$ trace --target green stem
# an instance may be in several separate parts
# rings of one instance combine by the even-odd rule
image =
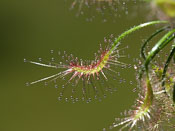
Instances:
[[[144,23],[134,27],[128,30],[123,33],[117,38],[115,40],[110,51],[110,52],[114,51],[117,47],[120,41],[125,37],[135,31],[140,29],[144,27],[146,27],[150,25],[158,24],[165,23],[169,23],[166,21],[153,21],[145,23]]]
[[[153,96],[153,92],[152,87],[150,81],[148,68],[146,71],[146,77],[147,91],[145,97],[143,106],[145,107],[143,108],[150,108],[151,104],[152,106]]]
[[[173,101],[175,104],[175,84],[174,82],[173,93]]]
[[[173,58],[174,64],[175,62],[175,53]]]
[[[158,30],[149,37],[143,44],[141,48],[141,55],[145,61],[146,57],[146,54],[143,52],[145,52],[145,48],[150,41],[156,36],[160,33],[164,31],[171,26],[167,26],[165,27],[164,27]]]
[[[168,67],[172,59],[175,54],[175,42],[172,46],[172,51],[171,49],[170,55],[169,55],[164,67],[162,75],[162,87],[164,87],[165,83],[165,78]]]
[[[162,39],[161,38],[159,42],[158,40],[158,42],[152,49],[149,53],[149,54],[146,59],[145,63],[145,67],[149,67],[148,66],[150,62],[155,56],[158,52],[159,54],[159,51],[165,47],[169,42],[173,40],[175,36],[172,34],[175,33],[175,29],[171,31],[170,30],[167,34],[166,33]]]
[[[151,61],[156,55],[157,54],[158,54],[160,50],[164,48],[167,44],[175,38],[175,36],[173,34],[175,33],[175,29],[174,29],[170,31],[163,36],[152,49],[149,53],[147,57],[146,58],[145,62],[141,70],[139,77],[141,80],[142,76],[142,75],[145,69],[147,70],[148,68],[148,66]]]
[[[170,31],[161,38],[158,42],[152,49],[146,58],[144,65],[145,71],[146,71],[147,85],[147,90],[143,105],[143,108],[149,108],[151,106],[153,99],[153,92],[150,81],[149,74],[149,69],[148,67],[150,66],[148,66],[151,61],[161,49],[165,47],[173,38],[174,40],[174,36],[173,34],[175,31],[175,30],[171,30],[173,31]],[[168,40],[166,39],[169,38]],[[143,69],[142,71],[144,71]]]

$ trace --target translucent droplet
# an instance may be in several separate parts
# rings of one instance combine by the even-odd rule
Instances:
[[[76,100],[77,103],[79,100],[79,98],[74,99]]]
[[[65,101],[68,102],[68,98],[66,96]]]
[[[103,97],[106,98],[106,94],[104,94]]]
[[[56,60],[52,57],[51,60],[52,61]]]
[[[86,98],[82,97],[82,101],[86,100],[84,99]]]
[[[42,59],[42,58],[38,58],[38,59],[41,63]]]
[[[134,87],[133,92],[136,92],[136,88],[135,89]]]
[[[63,96],[63,94],[64,93],[60,92],[60,96]]]
[[[44,85],[47,86],[48,84],[49,83],[45,82]]]
[[[60,102],[62,99],[62,97],[59,96],[58,99]]]
[[[30,86],[30,83],[28,82],[27,81],[26,86]]]
[[[133,84],[132,80],[131,82],[130,80],[130,84]]]
[[[106,127],[105,129],[104,127],[102,131],[106,131]]]
[[[53,54],[54,50],[50,50],[50,53]]]
[[[24,57],[24,62],[28,62],[27,61]]]
[[[55,85],[55,88],[58,88],[58,85]]]
[[[110,126],[109,128],[110,130],[113,129],[113,126]]]

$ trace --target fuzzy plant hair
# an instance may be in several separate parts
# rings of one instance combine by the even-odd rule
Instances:
[[[173,57],[175,57],[175,45],[173,41],[172,48],[166,58],[165,64],[162,66],[155,64],[154,60],[155,58],[160,52],[163,49],[175,39],[175,30],[173,27],[167,26],[158,30],[154,33],[146,40],[142,46],[141,51],[141,55],[144,61],[139,72],[139,76],[140,90],[139,97],[136,101],[135,108],[134,110],[129,110],[127,114],[127,117],[122,119],[116,119],[121,121],[117,123],[111,127],[115,127],[123,125],[123,127],[119,130],[122,130],[129,127],[129,130],[133,130],[133,128],[148,131],[155,131],[164,130],[168,129],[166,127],[170,128],[170,127],[174,129],[174,126],[172,120],[175,116],[174,98],[175,76],[174,77],[175,66],[172,62]],[[152,48],[148,53],[145,53],[145,49],[150,42],[154,37],[159,35],[162,31],[167,31],[164,35]]]
[[[35,81],[27,83],[27,85],[31,85],[44,81],[45,81],[47,85],[48,83],[53,82],[57,83],[57,78],[58,79],[63,79],[67,78],[68,79],[62,86],[63,90],[60,92],[59,99],[62,99],[64,91],[68,89],[72,90],[71,91],[71,95],[70,98],[74,101],[78,100],[78,98],[75,98],[75,93],[78,88],[82,88],[82,93],[83,95],[81,99],[83,100],[85,99],[89,102],[92,98],[89,93],[89,90],[93,90],[95,94],[95,98],[99,98],[101,100],[100,94],[99,93],[101,89],[101,95],[106,96],[103,90],[104,86],[104,84],[99,85],[99,83],[108,83],[109,82],[108,78],[108,74],[115,73],[115,77],[117,72],[116,72],[115,68],[113,70],[113,67],[126,67],[128,65],[124,63],[119,61],[119,60],[122,56],[120,53],[119,45],[121,44],[120,41],[133,32],[147,26],[153,25],[155,24],[166,23],[166,21],[154,21],[152,22],[145,23],[134,27],[126,31],[113,40],[115,41],[113,41],[109,42],[105,49],[100,48],[99,52],[101,53],[97,56],[96,56],[94,60],[89,62],[81,60],[80,60],[72,55],[68,56],[67,54],[64,54],[63,59],[66,59],[64,63],[62,62],[58,63],[54,62],[53,61],[48,64],[27,60],[25,58],[25,62],[26,62],[37,65],[55,69],[59,72],[55,74]],[[108,84],[106,90],[111,92],[112,90],[110,86],[110,84]],[[73,83],[74,87],[72,89],[70,88]],[[110,71],[112,73],[106,73],[106,71]],[[101,81],[98,83],[95,81]],[[68,100],[67,96],[65,99]],[[57,84],[55,85],[57,88]],[[61,69],[62,71],[59,70]],[[84,85],[82,86],[79,85]]]
[[[166,125],[173,127],[174,126],[171,122],[171,118],[174,118],[175,112],[174,104],[175,100],[175,79],[174,75],[175,69],[171,63],[174,58],[175,61],[175,45],[173,42],[172,47],[163,67],[155,64],[153,61],[160,52],[163,49],[175,39],[175,29],[170,26],[166,26],[161,28],[151,35],[144,43],[141,48],[141,55],[143,59],[143,64],[139,68],[138,82],[140,86],[139,98],[136,100],[135,109],[130,110],[126,113],[127,117],[121,119],[117,119],[118,122],[114,123],[111,128],[122,126],[120,130],[124,130],[126,128],[130,128],[127,130],[142,129],[140,130],[151,131],[158,130],[162,128],[163,123],[167,123]],[[77,88],[81,88],[83,96],[81,99],[84,100],[91,101],[91,98],[88,93],[89,89],[93,89],[95,93],[95,98],[99,98],[99,87],[103,88],[104,84],[100,85],[95,81],[100,81],[103,83],[109,83],[108,79],[108,75],[106,72],[106,70],[116,73],[116,71],[111,67],[116,67],[120,66],[125,67],[128,65],[118,60],[123,56],[120,53],[119,45],[122,39],[123,39],[130,34],[145,27],[157,24],[168,24],[168,21],[153,21],[144,23],[134,27],[126,31],[117,37],[112,41],[108,42],[108,44],[104,50],[101,46],[99,53],[93,61],[86,61],[80,60],[72,55],[68,56],[65,53],[63,59],[67,58],[64,63],[59,63],[51,62],[48,64],[27,60],[25,58],[25,62],[37,65],[51,68],[55,68],[59,72],[55,74],[29,83],[27,85],[32,85],[44,81],[53,82],[57,83],[57,79],[65,80],[65,78],[69,79],[64,83],[63,89],[70,89],[71,87],[70,83],[73,83],[72,94],[75,93]],[[153,45],[152,49],[145,54],[145,49],[153,38],[163,32],[166,32],[162,38],[159,41]],[[78,100],[71,94],[70,99],[74,102]],[[63,96],[63,92],[60,93],[59,100]],[[62,68],[62,72],[58,70]],[[172,69],[169,68],[171,64]],[[111,89],[109,84],[109,88],[107,90]],[[81,85],[78,84],[81,83]]]

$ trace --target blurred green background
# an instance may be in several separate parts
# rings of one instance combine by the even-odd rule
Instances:
[[[114,121],[114,117],[120,117],[120,113],[131,108],[138,93],[132,91],[137,85],[135,78],[135,73],[133,68],[120,71],[124,79],[126,79],[126,83],[120,84],[114,80],[114,84],[118,87],[118,91],[108,96],[100,102],[94,101],[88,104],[84,102],[78,102],[74,104],[70,102],[57,101],[58,93],[55,88],[49,85],[46,87],[42,84],[38,84],[30,86],[26,86],[25,83],[29,81],[33,81],[56,72],[56,70],[49,69],[23,62],[24,57],[31,60],[36,60],[40,57],[43,58],[50,59],[50,50],[61,51],[67,51],[68,54],[72,53],[74,55],[84,59],[94,59],[94,54],[99,48],[99,43],[103,42],[103,38],[112,34],[116,37],[130,27],[147,21],[148,10],[143,2],[136,2],[132,1],[126,4],[127,6],[128,14],[124,11],[119,12],[118,16],[114,17],[116,22],[114,22],[106,15],[107,22],[103,22],[104,17],[95,11],[91,10],[91,14],[85,9],[85,15],[77,17],[76,14],[79,10],[76,8],[70,11],[69,9],[73,0],[66,1],[64,0],[19,0],[2,0],[0,5],[1,27],[1,47],[0,56],[1,60],[0,64],[1,68],[0,97],[0,131],[100,131],[104,128],[108,128]],[[143,30],[142,34],[138,32],[132,35],[122,42],[123,46],[129,45],[129,49],[126,54],[130,54],[130,58],[126,58],[124,61],[129,64],[129,63],[134,64],[133,59],[139,57],[139,49],[143,38],[145,38],[155,27],[149,28]],[[97,15],[92,22],[88,22],[85,20],[93,14]],[[133,81],[132,86],[128,81]],[[113,129],[118,131],[118,128]]]

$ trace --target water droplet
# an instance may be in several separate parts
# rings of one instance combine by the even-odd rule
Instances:
[[[55,85],[55,88],[58,88],[58,85]]]
[[[118,72],[118,76],[120,76],[120,72]]]
[[[54,61],[54,58],[52,56],[51,61]]]
[[[66,96],[65,101],[68,102],[68,98]]]
[[[106,127],[105,129],[104,127],[102,131],[106,131]]]
[[[81,98],[83,102],[85,99],[84,97]]]
[[[54,51],[52,50],[50,50],[50,52],[52,55]]]
[[[105,93],[103,97],[106,98],[106,94]]]
[[[44,82],[44,85],[47,86],[48,84],[48,82]]]
[[[42,59],[42,58],[38,58],[38,59],[41,63]]]
[[[130,80],[130,84],[133,84],[132,80],[131,82]]]
[[[27,81],[26,86],[30,86],[30,83],[28,82]]]
[[[79,100],[79,98],[75,98],[76,102],[80,101]]]
[[[28,62],[27,61],[24,57],[24,62]]]
[[[134,87],[133,92],[136,92],[136,88],[135,89]]]
[[[124,84],[126,81],[126,79],[123,79]]]
[[[134,69],[137,70],[137,66],[135,65],[134,64]]]
[[[63,93],[61,91],[60,94],[61,98],[63,95]]]
[[[62,99],[62,97],[59,96],[58,99],[60,102]]]
[[[110,126],[109,128],[110,130],[113,129],[113,126]]]

